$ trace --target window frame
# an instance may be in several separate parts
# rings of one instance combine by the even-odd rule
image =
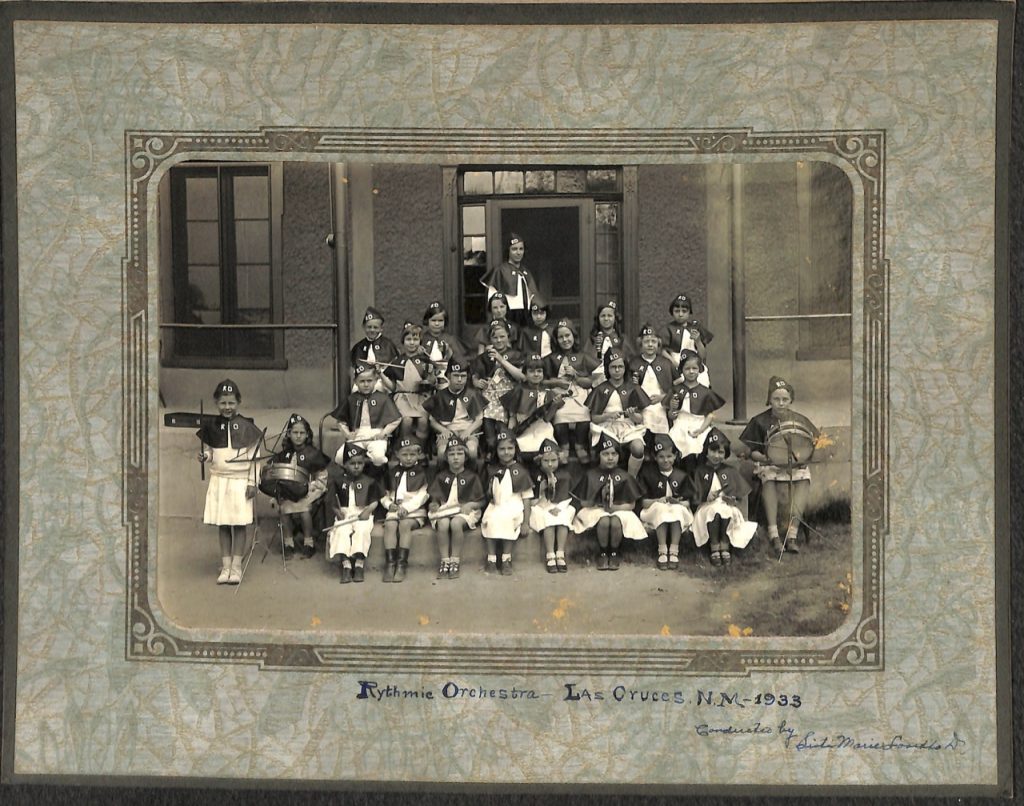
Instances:
[[[169,242],[161,249],[171,276],[169,285],[170,299],[161,309],[165,323],[185,322],[188,284],[187,239],[187,214],[184,198],[184,184],[189,177],[216,176],[218,183],[219,244],[218,255],[220,270],[222,324],[232,324],[227,318],[236,319],[238,302],[235,272],[235,268],[234,215],[234,194],[231,180],[236,176],[267,176],[269,186],[268,219],[270,230],[270,324],[281,324],[283,320],[283,259],[282,236],[283,192],[283,164],[271,162],[185,162],[171,167],[161,185],[160,212],[167,220],[161,222],[160,232]],[[226,354],[203,356],[179,353],[176,349],[176,336],[181,330],[165,328],[161,340],[161,362],[163,366],[185,368],[286,369],[284,330],[271,330],[271,351],[269,356],[238,356]],[[214,334],[218,329],[211,324],[209,331]]]

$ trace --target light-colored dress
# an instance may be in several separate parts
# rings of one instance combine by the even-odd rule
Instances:
[[[719,496],[722,488],[716,474],[712,480],[705,502],[700,504],[694,516],[692,530],[696,546],[701,547],[709,541],[708,524],[717,515],[730,520],[725,532],[732,547],[745,548],[756,532],[757,526],[756,522],[747,521],[739,508],[735,505]]]

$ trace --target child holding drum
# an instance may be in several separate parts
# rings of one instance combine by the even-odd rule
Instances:
[[[739,437],[750,449],[755,465],[754,471],[762,483],[762,499],[768,524],[769,539],[774,550],[781,555],[783,551],[798,552],[797,535],[810,485],[810,473],[807,463],[811,459],[819,431],[808,418],[790,408],[795,398],[794,387],[780,376],[772,376],[769,381],[767,403],[770,408],[751,419]],[[778,527],[778,484],[789,484],[790,505],[789,518],[785,540],[780,542]]]
[[[297,520],[303,536],[303,556],[310,559],[315,552],[311,511],[314,504],[325,494],[327,483],[327,468],[331,460],[311,443],[312,430],[307,420],[298,414],[292,414],[286,422],[280,451],[273,456],[263,470],[263,483],[274,477],[276,471],[286,469],[301,486],[291,494],[282,494],[284,482],[279,480],[276,484],[275,495],[279,505],[279,514],[284,532],[284,551],[286,556],[295,551],[294,532]]]

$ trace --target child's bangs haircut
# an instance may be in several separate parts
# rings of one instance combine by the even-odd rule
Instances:
[[[723,432],[716,428],[712,428],[705,439],[703,448],[699,458],[700,462],[706,460],[708,452],[710,448],[719,447],[724,449],[725,453],[725,458],[728,459],[731,455],[731,444],[728,438]]]
[[[426,325],[430,319],[439,314],[444,315],[444,324],[446,328],[449,322],[449,315],[447,310],[443,304],[439,301],[434,301],[429,304],[424,313],[422,319],[422,324]]]
[[[545,367],[544,359],[538,354],[531,354],[525,361],[522,367],[522,371],[524,372],[530,369],[539,369],[543,371]]]

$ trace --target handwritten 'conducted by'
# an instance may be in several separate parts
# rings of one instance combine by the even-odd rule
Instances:
[[[695,728],[696,735],[704,738],[750,736],[781,739],[786,749],[798,752],[821,750],[886,751],[950,751],[963,752],[967,742],[954,731],[949,739],[929,737],[924,739],[905,737],[901,734],[895,734],[887,738],[867,738],[839,733],[831,735],[813,731],[804,731],[788,724],[784,719],[776,728],[758,721],[749,725],[736,725],[732,724],[716,725],[705,723],[698,724]]]

